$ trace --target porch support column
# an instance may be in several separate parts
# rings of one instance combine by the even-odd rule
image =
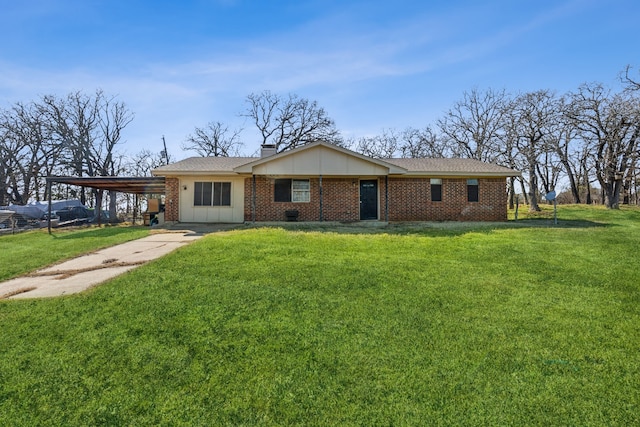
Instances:
[[[321,223],[323,220],[323,190],[322,179],[322,175],[320,175],[319,178],[319,210],[320,208],[319,215],[319,219]]]
[[[389,200],[388,181],[388,175],[385,175],[385,222],[389,222]]]
[[[256,221],[256,176],[252,174],[252,185],[251,214],[252,222],[255,223]]]

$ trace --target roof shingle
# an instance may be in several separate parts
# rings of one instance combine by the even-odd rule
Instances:
[[[457,176],[494,176],[498,177],[519,176],[520,172],[494,164],[471,159],[449,158],[394,158],[392,159],[379,159],[383,162],[404,169],[400,174],[405,175],[404,170],[406,170],[406,175]],[[154,170],[152,174],[161,176],[183,174],[190,175],[203,174],[216,175],[236,173],[235,169],[261,159],[257,157],[191,157],[166,166],[162,166]],[[338,148],[318,141],[315,145],[325,145],[337,150]],[[300,151],[310,148],[313,144],[296,149]],[[353,155],[362,158],[360,154],[354,152]],[[340,150],[347,152],[350,151],[340,147]],[[374,163],[379,161],[375,159],[370,160]],[[395,170],[392,174],[398,174]]]
[[[396,158],[394,159],[387,159],[386,161],[400,167],[407,169],[409,174],[442,174],[446,175],[461,174],[472,174],[508,176],[516,176],[520,173],[509,168],[490,163],[487,163],[472,159],[450,158]]]

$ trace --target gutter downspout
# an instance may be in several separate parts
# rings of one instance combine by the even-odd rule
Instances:
[[[389,222],[389,201],[388,182],[388,175],[385,175],[385,222]]]
[[[252,174],[252,193],[251,208],[252,214],[251,212],[252,222],[255,223],[256,221],[256,176]]]

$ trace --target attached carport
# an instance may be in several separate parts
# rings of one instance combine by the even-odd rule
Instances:
[[[132,194],[143,195],[157,194],[161,195],[165,195],[165,177],[104,177],[106,176],[93,177],[51,176],[46,178],[47,191],[48,197],[48,230],[51,234],[51,213],[52,209],[51,186],[54,183],[66,184],[109,191],[113,191]],[[97,206],[98,218],[100,218],[101,206]]]

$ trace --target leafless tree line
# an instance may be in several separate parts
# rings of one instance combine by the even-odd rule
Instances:
[[[509,181],[510,204],[514,205],[514,195],[522,194],[532,210],[538,210],[541,195],[566,188],[564,199],[576,203],[591,203],[597,196],[608,208],[618,208],[620,203],[638,203],[639,176],[640,100],[640,82],[633,78],[633,70],[628,66],[621,75],[622,89],[616,92],[599,83],[585,83],[576,90],[559,96],[550,89],[512,95],[504,91],[474,89],[465,93],[435,124],[423,128],[385,129],[378,135],[347,139],[343,138],[326,112],[314,102],[291,95],[283,97],[267,91],[247,96],[247,109],[242,115],[248,118],[260,133],[262,144],[272,144],[281,152],[320,139],[351,148],[360,153],[377,158],[406,157],[452,157],[469,158],[500,164],[523,172],[523,177]],[[204,155],[227,155],[240,147],[240,130],[230,131],[219,122],[208,124],[208,129],[197,128],[183,148]],[[596,187],[600,189],[598,195],[592,190]]]
[[[616,92],[599,83],[582,84],[577,90],[559,96],[548,89],[511,95],[504,91],[474,89],[465,93],[435,124],[423,128],[385,129],[379,135],[344,139],[325,110],[316,103],[292,94],[283,96],[267,91],[247,95],[245,111],[241,113],[255,128],[262,144],[273,145],[279,153],[318,140],[325,140],[376,158],[407,157],[452,157],[469,158],[500,164],[523,172],[523,178],[509,180],[510,204],[516,194],[523,194],[531,209],[536,210],[541,195],[557,189],[560,183],[567,188],[565,196],[575,203],[592,203],[595,183],[600,190],[598,195],[609,208],[618,208],[620,203],[638,203],[640,119],[640,83],[628,66],[621,74],[622,89]],[[149,176],[152,170],[169,160],[169,154],[143,150],[129,157],[120,149],[123,144],[123,132],[134,116],[123,102],[98,90],[91,96],[78,91],[63,97],[48,95],[29,103],[18,103],[0,112],[0,205],[19,204],[48,198],[44,177],[54,175],[89,176]],[[241,129],[232,129],[220,122],[212,121],[186,137],[181,149],[203,156],[237,156],[242,151]],[[71,190],[53,186],[54,198],[76,197],[89,206],[102,206],[103,193],[99,190]],[[115,194],[109,194],[109,209],[113,219],[118,201]],[[120,196],[128,206],[138,207],[128,196]]]
[[[501,91],[475,89],[465,93],[437,122],[434,128],[395,130],[389,129],[376,136],[360,138],[350,143],[357,151],[377,158],[406,157],[454,157],[469,158],[500,164],[523,172],[523,179],[509,181],[510,204],[514,204],[513,195],[521,193],[532,210],[538,210],[540,196],[556,190],[561,182],[567,187],[566,197],[575,203],[592,203],[594,183],[600,188],[600,196],[607,208],[618,208],[620,203],[638,203],[640,143],[640,84],[632,79],[628,67],[623,74],[623,90],[615,92],[599,83],[585,83],[575,91],[559,96],[547,89],[513,96]]]
[[[133,119],[133,115],[122,101],[99,90],[90,95],[79,92],[70,93],[65,97],[47,95],[28,103],[17,103],[8,109],[0,111],[0,205],[15,204],[25,204],[30,201],[39,201],[48,198],[44,177],[57,175],[84,176],[114,176],[122,174],[127,169],[126,160],[117,150],[122,141],[122,132]],[[103,191],[97,190],[88,193],[83,189],[72,191],[71,196],[79,198],[83,204],[102,206]],[[109,210],[115,212],[116,198],[114,194],[109,195]],[[52,188],[58,197],[70,196],[60,188]]]

